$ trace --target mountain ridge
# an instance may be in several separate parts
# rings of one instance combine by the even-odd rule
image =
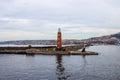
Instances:
[[[120,40],[120,31],[119,33],[108,35],[98,37],[94,37],[87,39],[77,40],[79,39],[64,39],[63,42],[64,45],[69,44],[77,44],[86,43],[90,43],[99,44],[97,43],[104,44],[118,44]],[[23,45],[30,45],[28,44],[35,45],[56,45],[56,40],[16,40],[14,41],[6,41],[0,42],[0,44],[8,44]]]

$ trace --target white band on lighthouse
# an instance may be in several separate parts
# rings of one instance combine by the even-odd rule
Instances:
[[[62,29],[58,28],[58,32],[61,32],[61,30]]]

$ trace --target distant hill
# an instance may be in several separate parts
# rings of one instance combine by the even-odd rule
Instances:
[[[111,35],[111,37],[115,37],[119,39],[120,39],[120,31],[119,33]]]
[[[107,35],[99,37],[95,37],[85,40],[85,41],[89,43],[92,43],[97,44],[95,43],[100,44],[120,44],[120,33],[115,33],[117,34]]]
[[[113,38],[120,39],[120,33],[116,33],[116,34],[107,35],[98,37],[93,37],[89,39],[101,39],[99,38],[103,39],[107,39],[106,38],[108,39]]]
[[[71,39],[67,39],[63,40],[63,45],[74,44],[88,43],[93,44],[120,44],[120,33],[116,33],[116,34],[102,36],[100,37],[95,37],[88,39],[81,40]],[[0,42],[0,44],[6,44],[21,45],[31,45],[29,44],[34,45],[56,45],[56,40],[19,40],[17,41],[8,41]]]

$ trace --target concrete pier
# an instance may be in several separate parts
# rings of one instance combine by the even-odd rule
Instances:
[[[98,53],[90,51],[84,51],[86,52],[78,51],[78,50],[83,48],[83,46],[81,45],[77,46],[66,46],[62,48],[65,50],[56,51],[56,46],[48,46],[44,47],[46,46],[42,47],[31,47],[33,46],[29,47],[30,46],[26,47],[0,47],[0,54],[4,54],[2,53],[7,54],[35,54],[50,55],[60,55],[58,54],[65,55],[98,55]]]
[[[63,55],[98,55],[98,53],[89,51],[84,52],[80,51],[46,51],[32,50],[26,50],[26,53],[29,54],[36,54],[49,55],[60,55],[58,54]]]
[[[65,55],[98,55],[98,53],[89,51],[84,52],[78,51],[47,51],[43,50],[43,51],[36,49],[27,49],[25,50],[0,50],[0,53],[4,54],[2,53],[13,54],[36,54],[49,55],[60,55],[58,54]]]

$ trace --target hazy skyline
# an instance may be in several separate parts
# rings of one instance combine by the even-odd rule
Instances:
[[[58,28],[61,28],[63,37],[63,39],[83,39],[98,36],[106,35],[120,32],[120,4],[120,0],[0,0],[0,32],[1,38],[0,36],[0,41],[15,40],[30,40],[51,39],[56,39],[57,35]]]

